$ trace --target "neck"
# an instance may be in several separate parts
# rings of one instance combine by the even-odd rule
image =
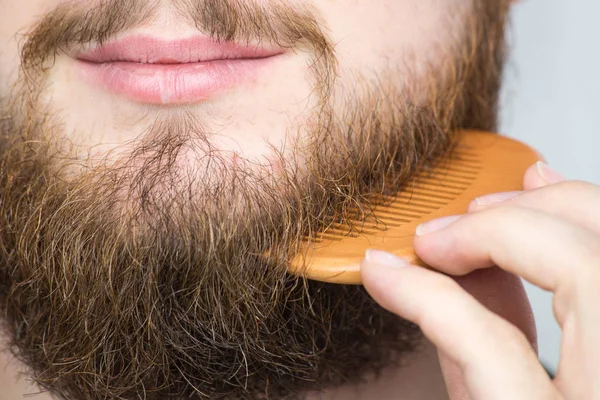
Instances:
[[[406,358],[403,367],[386,370],[377,378],[370,378],[366,382],[354,385],[348,385],[321,393],[309,395],[306,400],[368,400],[372,399],[385,400],[416,400],[435,399],[444,400],[448,398],[439,363],[438,355],[434,346],[429,341],[424,341],[420,349]]]

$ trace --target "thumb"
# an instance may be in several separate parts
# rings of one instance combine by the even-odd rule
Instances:
[[[438,355],[442,372],[446,386],[449,400],[470,400],[470,398],[464,377],[458,365],[448,356],[443,352],[438,350]]]
[[[490,310],[507,320],[523,331],[535,349],[537,349],[537,336],[533,314],[522,283],[520,279],[499,269],[488,269],[477,271],[466,276],[454,278],[458,283]],[[464,378],[459,366],[442,351],[438,351],[439,360],[450,400],[466,400],[470,399]]]

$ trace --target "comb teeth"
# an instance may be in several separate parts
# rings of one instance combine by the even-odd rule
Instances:
[[[523,175],[532,164],[543,158],[538,152],[523,143],[492,133],[473,131],[461,131],[461,137],[450,156],[439,159],[433,167],[423,168],[403,185],[397,194],[392,192],[384,196],[370,197],[369,203],[363,206],[358,205],[333,224],[305,241],[290,263],[289,273],[313,280],[336,284],[354,285],[362,284],[361,265],[367,249],[374,248],[400,256],[412,264],[428,268],[425,262],[420,259],[414,246],[415,230],[420,223],[433,219],[465,212],[472,199],[493,192],[521,190],[523,186]]]
[[[362,235],[379,235],[390,228],[399,227],[421,218],[442,208],[454,200],[473,184],[482,168],[482,161],[480,155],[475,152],[459,148],[447,159],[430,170],[423,172],[410,180],[405,184],[404,189],[395,196],[380,196],[372,201],[373,212],[367,214],[363,220],[356,220],[351,225],[345,224],[333,224],[323,231],[310,238],[304,238],[306,242],[319,244],[328,241],[340,241],[347,238],[356,238]]]

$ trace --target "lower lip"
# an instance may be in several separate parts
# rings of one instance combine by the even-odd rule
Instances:
[[[161,105],[176,104],[190,104],[204,101],[217,94],[242,84],[252,83],[258,76],[260,70],[269,64],[275,56],[265,58],[221,60],[206,62],[182,64],[145,64],[129,62],[119,62],[97,63],[79,60],[80,69],[85,80],[112,93],[140,103]]]

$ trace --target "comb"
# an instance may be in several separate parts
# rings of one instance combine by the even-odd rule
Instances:
[[[460,132],[459,141],[450,156],[438,161],[434,167],[420,173],[408,181],[397,195],[381,198],[381,205],[374,205],[372,216],[363,221],[357,221],[353,229],[334,225],[312,237],[305,238],[299,251],[290,266],[290,273],[313,280],[331,283],[361,285],[360,265],[367,249],[373,248],[389,252],[405,258],[411,263],[427,267],[415,254],[413,244],[416,227],[426,221],[446,216],[465,213],[470,202],[481,195],[498,192],[522,190],[523,175],[530,165],[544,159],[537,151],[518,141],[492,133],[473,131]]]

